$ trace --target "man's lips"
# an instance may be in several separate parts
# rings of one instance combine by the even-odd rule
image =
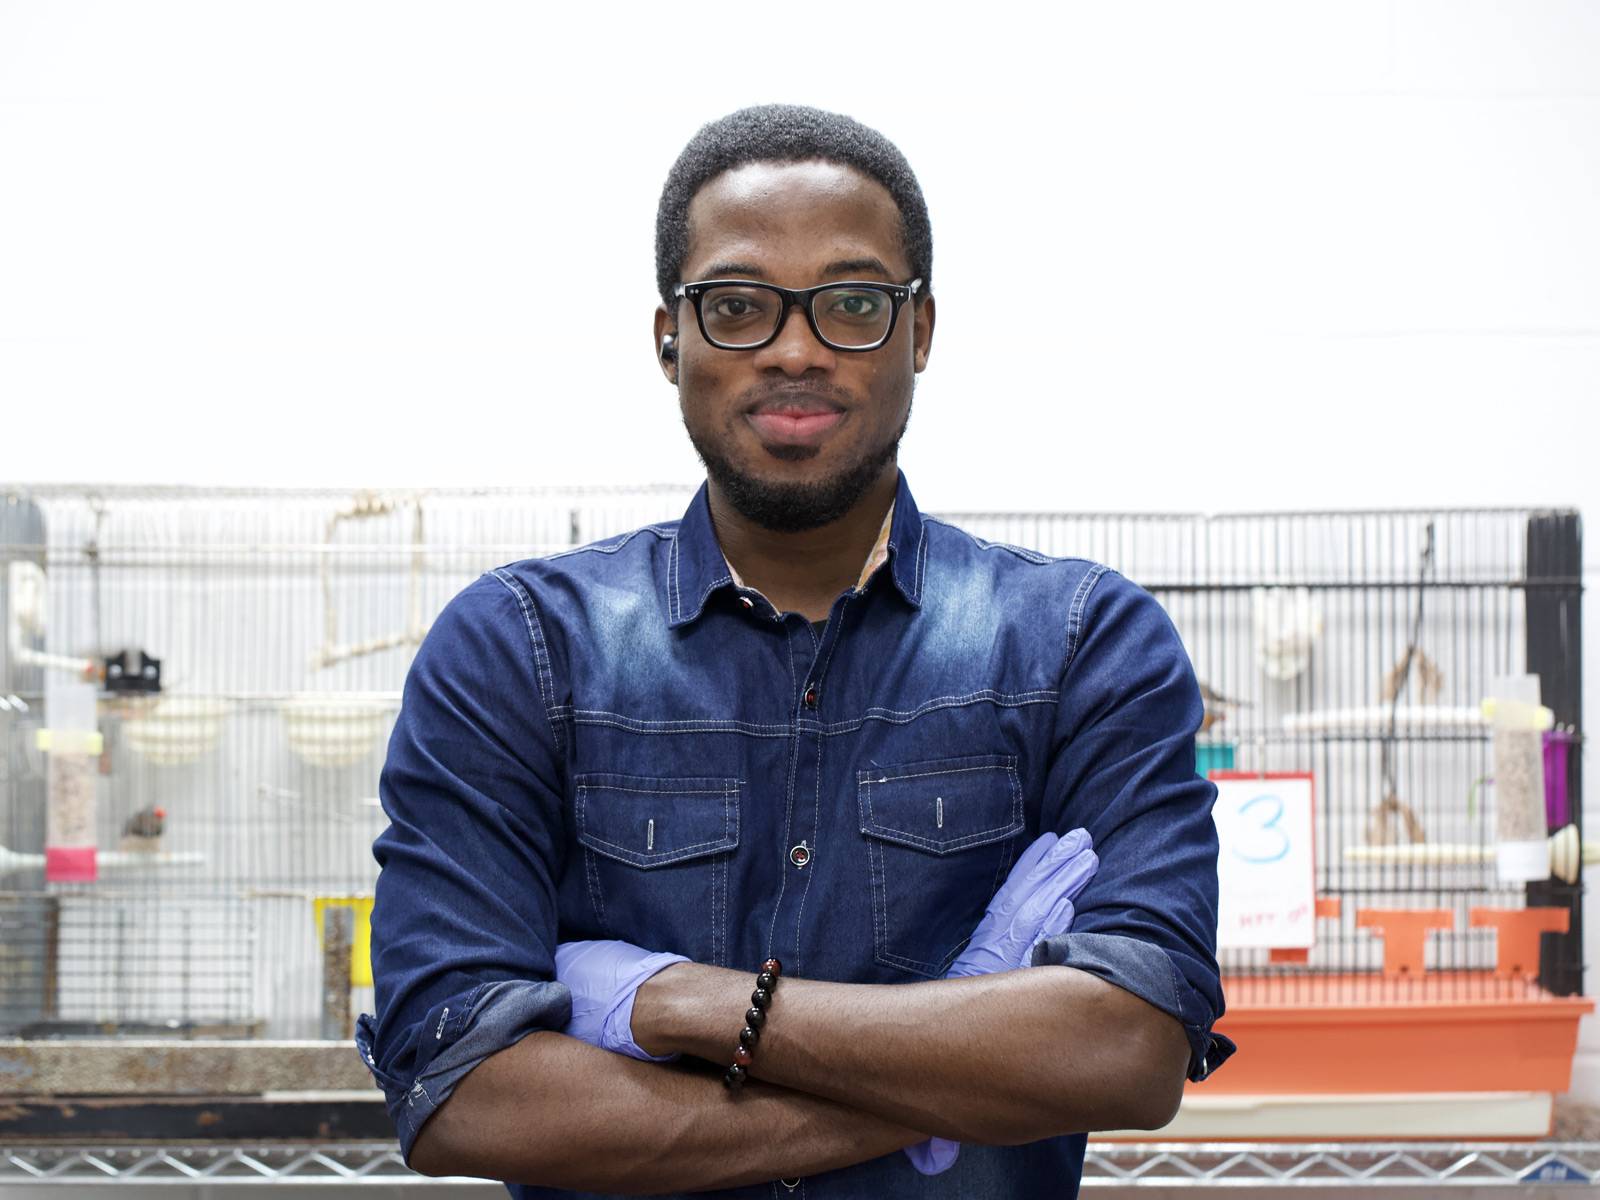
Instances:
[[[746,417],[763,442],[793,445],[813,444],[822,440],[847,414],[841,407],[813,394],[770,397],[759,402],[747,411]]]

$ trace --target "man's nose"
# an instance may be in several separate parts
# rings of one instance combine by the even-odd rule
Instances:
[[[775,368],[790,376],[800,376],[812,369],[830,371],[836,366],[836,353],[820,341],[812,331],[803,308],[797,304],[790,307],[778,336],[773,341],[756,352],[755,366],[759,369]]]

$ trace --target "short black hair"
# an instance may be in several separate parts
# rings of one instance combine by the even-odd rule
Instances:
[[[922,279],[921,295],[931,292],[932,234],[926,205],[919,183],[902,152],[882,134],[844,115],[802,105],[771,104],[743,108],[702,126],[684,148],[670,170],[659,201],[656,228],[656,268],[658,288],[667,311],[675,311],[674,291],[687,252],[688,208],[703,184],[725,171],[750,162],[789,162],[822,160],[855,168],[886,187],[901,213],[903,247],[914,276]]]

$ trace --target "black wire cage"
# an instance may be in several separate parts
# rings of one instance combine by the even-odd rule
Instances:
[[[682,514],[688,488],[346,492],[15,485],[0,494],[0,889],[0,1036],[55,1037],[107,1032],[245,1038],[344,1037],[352,1010],[370,1005],[363,922],[377,870],[369,849],[382,824],[376,781],[408,664],[435,613],[484,569]],[[1465,987],[1501,967],[1496,928],[1471,923],[1475,908],[1563,910],[1565,931],[1544,932],[1524,983],[1560,997],[1582,993],[1581,523],[1572,510],[1413,510],[1278,513],[948,513],[945,518],[988,540],[1107,563],[1158,597],[1184,640],[1207,702],[1195,755],[1198,773],[1314,776],[1314,895],[1339,905],[1300,952],[1225,945],[1219,955],[1230,980],[1355,980],[1380,1002],[1389,984],[1383,938],[1359,917],[1363,911],[1445,911],[1414,966]],[[1482,704],[1499,676],[1535,674],[1555,725],[1545,733],[1546,830],[1567,847],[1550,879],[1507,883],[1497,875],[1494,740]],[[95,852],[93,878],[74,877],[74,858],[51,857],[65,838]],[[329,930],[338,927],[350,986],[329,987]]]
[[[1323,911],[1313,947],[1301,955],[1223,946],[1218,958],[1233,979],[1290,981],[1339,976],[1365,1000],[1390,997],[1382,931],[1362,922],[1363,911],[1438,913],[1412,969],[1436,972],[1438,998],[1480,994],[1504,968],[1500,929],[1473,920],[1473,910],[1560,909],[1538,938],[1537,960],[1512,973],[1553,996],[1583,993],[1582,915],[1581,520],[1574,511],[1520,509],[1416,510],[1096,516],[970,514],[956,521],[1001,540],[1105,561],[1154,593],[1172,617],[1190,653],[1208,709],[1196,745],[1200,774],[1314,777],[1314,890]],[[1497,806],[1493,726],[1483,704],[1503,676],[1534,675],[1552,723],[1543,736],[1543,829],[1552,839],[1550,876],[1535,882],[1504,881],[1497,867]]]

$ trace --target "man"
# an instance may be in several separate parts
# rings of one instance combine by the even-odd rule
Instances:
[[[1216,890],[1215,788],[1193,770],[1202,696],[1177,632],[1155,598],[1104,565],[989,544],[920,514],[895,456],[934,329],[929,220],[915,176],[887,139],[845,117],[789,105],[739,111],[700,130],[671,170],[658,211],[656,349],[709,477],[682,519],[486,573],[447,605],[413,662],[381,782],[390,825],[373,847],[382,867],[372,921],[377,1017],[361,1017],[357,1045],[386,1093],[408,1161],[422,1172],[502,1178],[518,1196],[724,1192],[737,1197],[1050,1196],[1076,1191],[1087,1129],[1160,1127],[1175,1113],[1184,1078],[1203,1079],[1233,1048],[1210,1027],[1223,1008],[1214,953]],[[760,1029],[741,1028],[763,962],[781,960]],[[1030,284],[997,286],[996,303],[1043,303]]]

